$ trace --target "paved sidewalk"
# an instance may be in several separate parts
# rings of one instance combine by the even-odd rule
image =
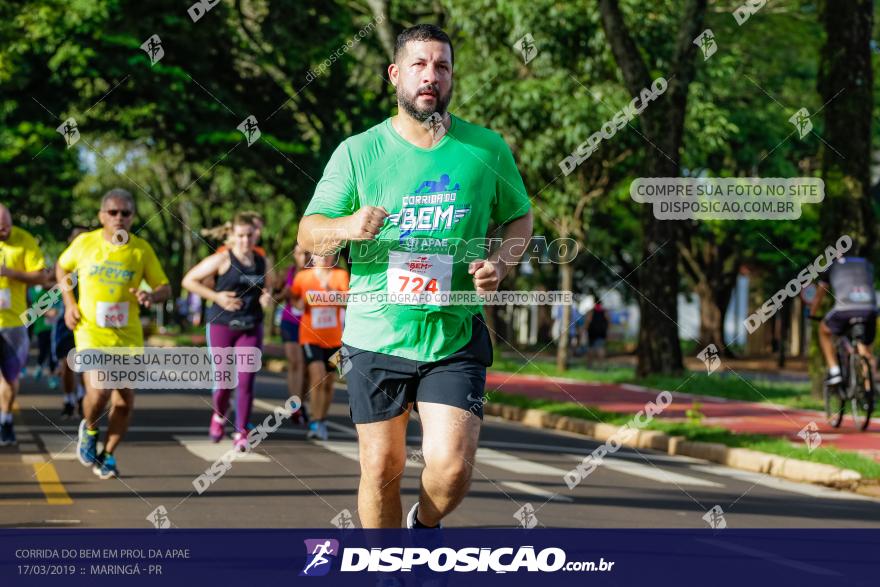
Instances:
[[[673,392],[673,402],[657,417],[683,420],[693,401],[700,401],[704,424],[726,428],[734,432],[762,434],[787,438],[796,443],[804,443],[797,433],[812,422],[817,424],[823,443],[844,450],[856,451],[880,462],[880,425],[875,414],[868,431],[857,432],[847,411],[840,429],[835,429],[825,424],[824,412],[794,409],[773,404],[749,402],[677,392]],[[658,391],[635,385],[594,383],[557,378],[510,374],[490,370],[487,377],[487,390],[497,389],[505,393],[531,397],[576,402],[588,407],[596,407],[606,412],[636,413],[656,397]]]

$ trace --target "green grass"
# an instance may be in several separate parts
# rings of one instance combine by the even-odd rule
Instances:
[[[532,375],[562,377],[600,383],[629,383],[647,386],[652,388],[755,402],[770,402],[795,408],[823,410],[824,406],[821,399],[812,396],[809,383],[783,382],[761,379],[743,378],[732,372],[717,372],[710,375],[702,372],[687,372],[680,377],[664,376],[651,376],[647,378],[636,378],[633,367],[618,366],[602,369],[592,369],[580,366],[561,372],[556,369],[554,362],[548,359],[536,359],[525,366],[509,359],[496,357],[492,370]]]
[[[667,422],[654,418],[643,428],[663,432],[670,435],[682,436],[689,440],[719,443],[731,447],[746,448],[794,459],[827,464],[857,471],[866,479],[880,479],[880,463],[854,452],[841,451],[832,447],[821,446],[811,453],[805,446],[797,446],[785,439],[753,434],[737,434],[723,428],[707,426],[694,422]],[[539,409],[555,414],[621,426],[631,421],[633,414],[607,412],[591,406],[583,406],[573,402],[563,402],[546,399],[539,399],[507,394],[494,390],[487,394],[489,402],[529,409]]]

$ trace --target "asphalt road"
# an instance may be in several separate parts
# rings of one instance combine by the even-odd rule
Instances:
[[[0,448],[0,527],[152,527],[148,516],[159,508],[175,528],[239,527],[244,528],[331,527],[351,518],[358,527],[356,492],[359,472],[355,431],[349,419],[345,390],[338,389],[330,414],[331,437],[328,442],[306,441],[304,429],[286,422],[245,458],[234,462],[224,475],[199,495],[192,482],[231,447],[231,439],[214,446],[206,437],[211,405],[209,392],[139,392],[131,431],[116,453],[122,477],[102,482],[74,458],[77,421],[60,420],[60,394],[26,378],[18,400],[17,429],[20,446]],[[705,516],[717,506],[714,521],[735,528],[822,527],[880,527],[880,500],[735,470],[707,462],[623,448],[571,491],[562,477],[599,443],[571,434],[537,430],[489,417],[484,424],[472,488],[463,505],[445,520],[446,527],[516,527],[524,524],[548,527],[618,528],[708,528]],[[274,374],[259,374],[253,423],[259,423],[287,396],[283,377]],[[416,498],[421,464],[418,459],[419,425],[413,421],[409,431],[409,459],[402,485],[405,512]]]

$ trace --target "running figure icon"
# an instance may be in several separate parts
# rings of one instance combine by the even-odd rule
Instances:
[[[313,557],[310,563],[303,569],[302,574],[304,575],[308,575],[310,569],[311,569],[330,562],[330,560],[324,556],[337,554],[331,546],[331,540],[326,540],[325,542],[316,544],[312,552],[310,553]]]

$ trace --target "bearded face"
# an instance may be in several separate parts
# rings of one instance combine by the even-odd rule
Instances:
[[[436,113],[445,115],[452,96],[453,88],[451,53],[449,45],[438,41],[412,41],[407,44],[406,51],[399,57],[396,91],[399,107],[414,119],[423,122]]]

